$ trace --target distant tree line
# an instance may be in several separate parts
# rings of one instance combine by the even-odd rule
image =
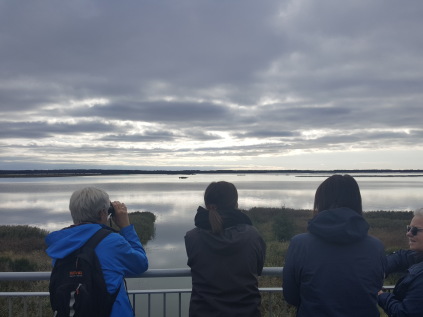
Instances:
[[[181,174],[185,175],[204,174],[263,174],[267,173],[298,174],[338,174],[359,173],[370,174],[393,173],[411,173],[415,175],[406,175],[409,176],[416,176],[415,173],[423,173],[423,170],[406,169],[404,170],[378,169],[351,170],[347,169],[343,170],[264,170],[179,170],[175,171],[171,170],[135,170],[131,169],[126,170],[120,169],[53,169],[51,170],[0,170],[0,177],[26,177],[30,176],[45,177],[84,176],[107,175],[149,174],[163,174],[176,175]]]

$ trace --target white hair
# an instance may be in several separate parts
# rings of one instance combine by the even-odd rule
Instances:
[[[106,192],[100,189],[93,187],[87,187],[78,190],[73,193],[70,199],[69,207],[74,224],[79,224],[85,222],[98,222],[101,218],[99,211],[107,210],[110,204],[109,196]]]
[[[414,211],[414,216],[423,216],[423,208],[421,208]]]

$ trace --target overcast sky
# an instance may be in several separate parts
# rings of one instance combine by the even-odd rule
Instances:
[[[137,169],[364,169],[370,168],[423,169],[423,0],[393,1],[285,0],[142,0],[0,1],[0,169],[112,168]]]

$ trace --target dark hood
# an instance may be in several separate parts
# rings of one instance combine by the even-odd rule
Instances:
[[[239,210],[236,209],[232,210],[218,211],[223,221],[223,229],[229,228],[235,226],[239,224],[245,224],[252,225],[252,223],[248,216]],[[194,220],[195,222],[195,226],[202,229],[211,230],[211,226],[209,222],[209,211],[203,207],[199,206]]]
[[[308,231],[311,233],[328,242],[338,244],[348,244],[353,243],[367,236],[369,225],[363,217],[353,210],[348,208],[336,208],[334,209],[326,210],[318,213],[314,218],[309,221],[308,226]]]
[[[223,232],[219,234],[212,233],[210,224],[208,220],[208,210],[200,206],[195,217],[195,224],[197,228],[202,229],[198,232],[200,240],[213,252],[220,254],[234,254],[242,250],[243,244],[248,243],[251,236],[250,230],[255,230],[252,226],[251,221],[248,216],[239,210],[219,211],[223,221]]]

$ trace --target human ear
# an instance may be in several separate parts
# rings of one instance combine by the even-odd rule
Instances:
[[[104,220],[105,218],[107,223],[107,211],[105,209],[101,209],[103,210],[98,211],[98,220],[101,222],[105,221]]]

